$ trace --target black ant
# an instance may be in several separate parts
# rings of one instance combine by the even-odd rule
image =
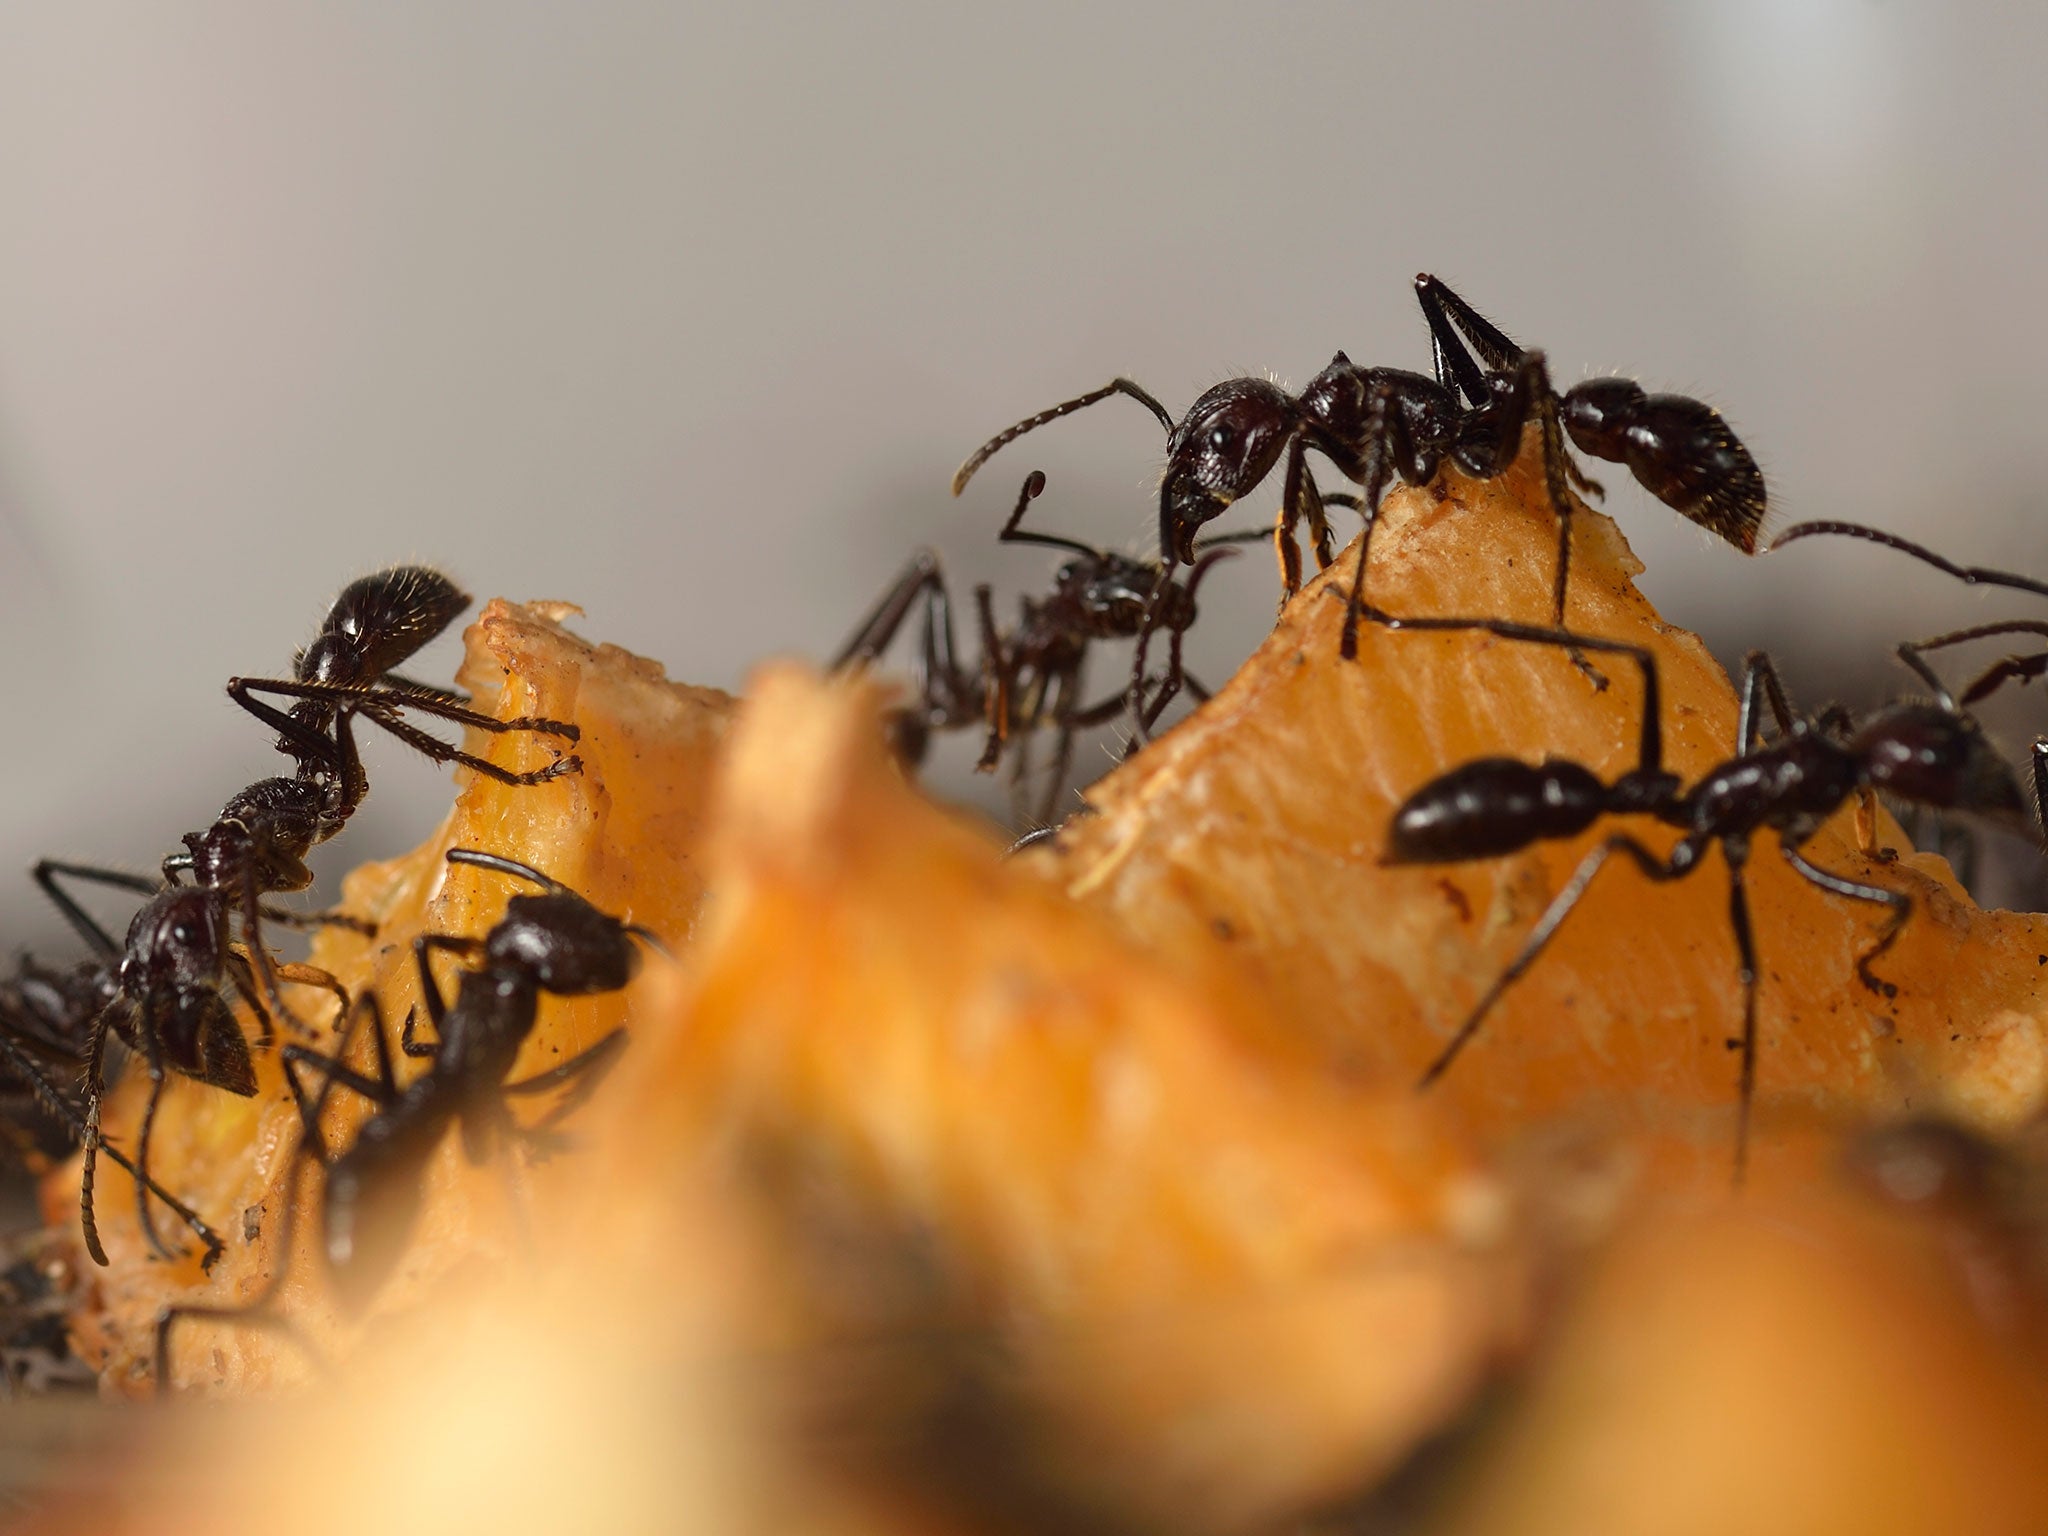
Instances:
[[[1687,788],[1662,763],[1659,678],[1654,656],[1644,647],[1494,619],[1400,619],[1368,610],[1368,617],[1398,629],[1482,631],[1513,640],[1628,656],[1643,672],[1644,696],[1637,766],[1609,783],[1580,763],[1551,758],[1538,767],[1512,758],[1485,758],[1452,769],[1411,794],[1394,813],[1384,865],[1437,864],[1510,855],[1540,841],[1576,837],[1606,815],[1643,815],[1680,829],[1683,835],[1667,856],[1626,833],[1612,833],[1588,853],[1536,923],[1516,955],[1423,1073],[1418,1086],[1426,1089],[1444,1075],[1510,986],[1530,968],[1612,855],[1624,854],[1653,882],[1675,881],[1695,871],[1710,845],[1719,844],[1730,876],[1730,911],[1743,994],[1736,1181],[1744,1176],[1755,1075],[1757,962],[1743,875],[1753,835],[1765,828],[1777,833],[1781,855],[1804,879],[1832,894],[1887,907],[1890,914],[1876,942],[1856,963],[1862,985],[1886,997],[1897,991],[1870,968],[1896,941],[1914,905],[1906,892],[1853,880],[1811,864],[1800,851],[1829,817],[1854,797],[1878,791],[1912,803],[1982,815],[2017,829],[2024,819],[2022,793],[2008,766],[1975,723],[1950,703],[1896,702],[1856,724],[1837,711],[1795,718],[1767,655],[1753,651],[1745,661],[1735,754]],[[1760,745],[1759,708],[1767,703],[1780,734]]]
[[[1794,541],[1817,535],[1847,536],[1875,543],[1925,563],[1968,585],[1994,586],[2048,597],[2048,584],[2022,575],[1986,567],[1960,565],[1917,543],[1875,528],[1844,521],[1817,521],[1798,524],[1777,535],[1766,550],[1771,553]],[[1951,699],[1950,691],[1925,659],[1927,653],[1978,640],[2016,635],[2048,640],[2048,621],[2008,620],[1975,625],[1897,647],[1897,656],[1943,699]],[[2008,656],[1997,661],[1953,697],[1962,708],[1986,699],[2008,682],[2024,684],[2048,673],[2048,648],[2028,656]],[[2048,832],[2048,736],[2035,740],[2030,757],[2036,817],[2041,828]]]
[[[0,1079],[7,1080],[4,1092],[20,1119],[19,1133],[44,1155],[56,1155],[86,1142],[93,1131],[75,1094],[52,1078],[53,1071],[72,1081],[84,1076],[93,1021],[109,999],[113,983],[105,969],[87,962],[60,972],[24,958],[15,977],[0,989]],[[201,1270],[209,1270],[225,1250],[222,1240],[198,1214],[166,1190],[110,1142],[98,1141],[106,1156],[183,1220],[202,1242]]]
[[[1230,551],[1219,546],[1263,539],[1265,529],[1204,540],[1185,585],[1160,581],[1160,566],[1054,534],[1020,530],[1021,519],[1046,482],[1036,470],[1026,480],[998,540],[1067,549],[1076,557],[1060,567],[1048,597],[1023,600],[1018,624],[1005,634],[997,629],[989,585],[974,588],[982,652],[979,667],[963,666],[956,646],[950,600],[935,552],[920,550],[835,657],[833,669],[874,663],[922,602],[917,701],[894,712],[890,728],[899,757],[911,767],[922,762],[932,733],[983,725],[988,733],[977,770],[991,772],[1014,741],[1016,782],[1022,785],[1029,766],[1020,738],[1043,726],[1057,732],[1053,767],[1037,820],[1051,821],[1070,769],[1076,733],[1130,712],[1141,737],[1183,687],[1202,701],[1210,691],[1183,667],[1182,639],[1197,617],[1195,592],[1207,568]],[[1081,691],[1090,645],[1099,640],[1147,638],[1154,628],[1170,633],[1169,661],[1157,692],[1147,701],[1143,683],[1094,704],[1083,705]]]
[[[447,578],[425,567],[399,566],[354,581],[336,598],[315,640],[295,657],[293,679],[231,679],[227,690],[238,705],[281,732],[278,747],[298,763],[296,775],[259,780],[230,800],[210,829],[184,837],[185,851],[164,860],[160,885],[121,871],[43,860],[34,878],[113,976],[112,994],[94,1021],[84,1068],[87,1130],[81,1197],[85,1245],[96,1262],[107,1263],[93,1214],[94,1174],[109,1032],[143,1057],[151,1082],[137,1150],[145,1172],[151,1131],[169,1070],[245,1097],[257,1091],[249,1050],[228,998],[229,987],[249,1001],[260,1023],[259,1044],[271,1043],[273,1016],[301,1028],[280,994],[280,979],[340,989],[323,971],[273,962],[260,934],[262,921],[302,927],[336,924],[374,932],[361,921],[331,912],[294,913],[264,904],[262,896],[306,889],[314,879],[306,860],[312,848],[339,833],[369,788],[351,728],[359,716],[440,762],[454,761],[506,784],[536,784],[578,769],[573,755],[534,772],[513,773],[412,727],[402,716],[408,710],[493,732],[530,731],[575,740],[577,728],[564,722],[527,718],[502,721],[472,710],[450,693],[391,676],[394,668],[445,629],[470,601]],[[146,896],[121,945],[57,882],[68,877]],[[138,1183],[139,1225],[154,1252],[170,1256],[155,1228],[144,1186]],[[299,701],[288,714],[257,696],[285,696]]]
[[[321,1247],[340,1296],[358,1308],[383,1283],[396,1263],[417,1211],[426,1165],[451,1127],[460,1123],[465,1153],[474,1165],[488,1161],[499,1141],[514,1137],[546,1146],[550,1130],[592,1090],[625,1041],[620,1027],[550,1070],[508,1081],[516,1059],[535,1026],[541,996],[588,996],[625,989],[639,969],[638,941],[663,949],[653,931],[605,913],[573,890],[526,864],[480,850],[451,849],[446,860],[509,875],[540,887],[540,894],[517,894],[484,938],[426,933],[412,941],[422,999],[435,1039],[418,1040],[416,1013],[407,1013],[397,1045],[404,1057],[430,1059],[425,1073],[400,1087],[380,1004],[373,991],[359,995],[334,1055],[287,1044],[282,1059],[303,1127],[302,1151],[326,1166]],[[350,1089],[377,1107],[346,1151],[327,1156],[319,1120],[336,1085]],[[512,1122],[506,1100],[575,1082],[575,1088],[533,1128]],[[180,1316],[245,1317],[253,1308],[171,1307],[158,1318],[157,1380],[166,1382],[171,1328]],[[450,952],[481,963],[461,973],[454,1003],[447,1002],[430,964],[435,952]],[[376,1069],[373,1077],[344,1064],[357,1015],[368,1015]],[[301,1069],[320,1074],[318,1091],[308,1091]],[[279,1251],[290,1255],[288,1230]]]
[[[1297,397],[1269,380],[1247,377],[1224,381],[1201,395],[1178,424],[1156,398],[1126,377],[1033,415],[989,440],[965,461],[952,482],[956,496],[988,457],[1021,435],[1118,393],[1150,408],[1168,434],[1159,508],[1163,584],[1176,564],[1192,564],[1195,531],[1261,484],[1286,455],[1282,508],[1274,532],[1285,601],[1300,589],[1302,568],[1297,529],[1306,520],[1319,568],[1332,564],[1330,527],[1305,454],[1313,449],[1361,487],[1365,534],[1341,643],[1343,656],[1354,657],[1370,538],[1384,492],[1394,477],[1418,487],[1432,479],[1446,458],[1467,476],[1488,481],[1504,474],[1519,456],[1525,424],[1533,414],[1540,427],[1546,488],[1560,527],[1551,619],[1563,627],[1570,558],[1571,486],[1600,495],[1565,450],[1565,436],[1584,454],[1625,464],[1644,488],[1689,519],[1742,550],[1753,554],[1766,510],[1766,484],[1752,457],[1714,409],[1686,396],[1646,394],[1633,380],[1589,379],[1560,395],[1553,387],[1542,352],[1525,351],[1434,276],[1420,274],[1416,291],[1431,333],[1435,378],[1400,369],[1357,366],[1341,352]]]

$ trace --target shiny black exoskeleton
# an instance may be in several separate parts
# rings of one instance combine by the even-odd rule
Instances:
[[[388,1041],[374,993],[359,1000],[373,1030],[378,1075],[371,1077],[346,1069],[339,1057],[289,1045],[284,1055],[311,1146],[320,1146],[319,1110],[329,1084],[340,1083],[379,1105],[349,1148],[327,1162],[322,1246],[339,1291],[354,1304],[363,1301],[386,1279],[412,1224],[424,1165],[451,1126],[460,1123],[465,1153],[475,1163],[486,1161],[503,1138],[541,1136],[581,1095],[563,1103],[534,1130],[518,1129],[507,1112],[506,1097],[534,1093],[577,1080],[585,1092],[625,1040],[619,1029],[545,1073],[508,1081],[519,1052],[534,1028],[542,996],[586,996],[622,990],[639,970],[638,941],[660,944],[649,930],[602,912],[577,893],[527,865],[476,850],[454,849],[447,860],[508,874],[541,887],[541,893],[514,895],[502,919],[482,938],[429,934],[414,940],[422,999],[435,1039],[421,1042],[409,1016],[399,1046],[406,1056],[431,1058],[426,1072],[402,1088],[396,1083]],[[429,963],[434,952],[450,952],[476,963],[459,978],[454,1003],[446,1002]],[[310,1069],[325,1079],[319,1093],[309,1096],[298,1070]]]
[[[106,1262],[92,1210],[107,1037],[116,1036],[141,1058],[152,1081],[135,1155],[146,1173],[150,1132],[169,1072],[241,1095],[255,1093],[256,1075],[230,999],[237,994],[249,1001],[267,1044],[276,1019],[296,1023],[280,992],[280,978],[339,989],[324,972],[274,962],[262,938],[261,923],[368,925],[333,913],[293,913],[264,904],[267,895],[301,891],[314,881],[306,859],[314,847],[339,833],[369,788],[351,726],[360,717],[441,762],[454,761],[505,783],[532,785],[578,769],[573,755],[531,772],[510,771],[435,739],[403,719],[409,710],[494,732],[524,730],[575,740],[575,726],[544,719],[499,720],[469,709],[455,695],[396,677],[390,672],[445,629],[470,601],[445,576],[424,567],[401,565],[352,582],[334,601],[315,640],[297,655],[293,680],[232,679],[227,691],[239,705],[280,732],[278,747],[298,765],[295,775],[262,779],[231,798],[210,828],[184,836],[185,850],[165,860],[161,885],[116,870],[44,860],[34,876],[112,977],[111,995],[95,1022],[85,1064],[86,1135],[82,1225],[89,1254]],[[119,945],[58,882],[86,880],[146,896]],[[154,1250],[167,1256],[142,1185],[137,1185],[141,1228]],[[289,713],[263,701],[265,695],[297,700]]]
[[[963,665],[956,647],[949,596],[935,552],[918,553],[835,657],[834,669],[874,663],[921,602],[923,627],[916,699],[891,717],[898,754],[912,767],[922,761],[932,733],[981,725],[988,733],[978,769],[991,772],[1014,742],[1016,780],[1021,786],[1029,769],[1022,739],[1041,727],[1055,731],[1054,760],[1036,819],[1050,821],[1070,770],[1076,733],[1129,713],[1141,737],[1183,687],[1204,700],[1209,693],[1182,665],[1183,636],[1197,619],[1196,590],[1208,564],[1228,552],[1218,546],[1265,537],[1265,529],[1205,542],[1186,583],[1160,581],[1160,566],[1059,536],[1020,529],[1025,511],[1046,485],[1043,473],[1031,473],[998,540],[1061,548],[1076,555],[1059,569],[1050,595],[1022,600],[1018,623],[1005,633],[996,627],[990,586],[974,589],[982,651],[978,667]],[[1085,665],[1094,642],[1139,639],[1131,689],[1091,705],[1081,702]],[[1147,696],[1143,642],[1161,628],[1170,635],[1169,661],[1156,691]]]
[[[1767,548],[1771,553],[1792,542],[1819,535],[1852,537],[1900,552],[1969,585],[1993,586],[2048,597],[2048,583],[1989,567],[1961,565],[1900,536],[1851,522],[1828,520],[1800,523],[1781,532]],[[1975,625],[1898,646],[1898,657],[1942,698],[1951,697],[1948,688],[1925,658],[1930,653],[1982,640],[2013,635],[2048,641],[2048,622],[2037,620],[2006,620]],[[1963,708],[1988,698],[2009,682],[2023,685],[2048,674],[2048,648],[2030,654],[2006,656],[1988,667],[1955,696]],[[2036,820],[2043,832],[2048,834],[2048,736],[2037,737],[2031,751],[2032,785]]]
[[[2026,812],[2017,779],[1975,723],[1949,700],[1892,704],[1858,723],[1833,712],[1806,718],[1794,717],[1767,656],[1752,652],[1745,666],[1735,755],[1687,788],[1662,765],[1659,674],[1650,651],[1618,642],[1493,620],[1410,619],[1368,615],[1400,629],[1486,631],[1509,639],[1631,657],[1643,671],[1644,697],[1637,766],[1610,783],[1576,762],[1484,759],[1455,768],[1414,792],[1395,812],[1384,862],[1391,865],[1448,863],[1513,854],[1541,841],[1577,836],[1608,815],[1650,815],[1683,834],[1668,854],[1659,854],[1628,833],[1613,833],[1588,854],[1551,903],[1515,956],[1421,1077],[1425,1088],[1445,1073],[1507,989],[1532,965],[1609,858],[1623,853],[1653,882],[1686,877],[1717,844],[1729,871],[1731,915],[1743,989],[1737,1179],[1743,1172],[1755,1076],[1757,963],[1742,875],[1755,833],[1774,831],[1781,855],[1803,878],[1833,894],[1885,906],[1890,913],[1877,941],[1856,963],[1862,984],[1888,997],[1897,989],[1874,974],[1871,963],[1892,946],[1913,908],[1908,893],[1854,880],[1814,866],[1800,851],[1830,816],[1858,795],[1881,793],[1904,802],[1972,813],[2024,833]],[[1759,708],[1767,702],[1778,729],[1776,740],[1760,745]]]
[[[1519,455],[1525,423],[1539,423],[1548,495],[1559,521],[1559,551],[1553,590],[1553,621],[1564,625],[1570,554],[1571,485],[1598,494],[1565,451],[1565,436],[1585,454],[1626,465],[1641,484],[1670,507],[1745,552],[1753,552],[1766,510],[1766,486],[1755,461],[1717,413],[1699,401],[1676,395],[1649,395],[1629,379],[1588,380],[1561,395],[1552,387],[1542,353],[1525,351],[1436,278],[1422,273],[1416,290],[1431,332],[1436,376],[1353,364],[1342,352],[1296,396],[1270,381],[1246,377],[1227,381],[1202,394],[1178,424],[1152,395],[1125,378],[1021,421],[979,448],[954,476],[956,496],[987,457],[1026,432],[1118,393],[1151,408],[1169,435],[1158,512],[1165,571],[1190,562],[1196,530],[1253,490],[1286,458],[1280,520],[1274,531],[1285,600],[1301,586],[1298,528],[1306,520],[1320,567],[1332,563],[1330,528],[1305,454],[1314,450],[1365,490],[1360,505],[1367,529],[1341,645],[1352,656],[1374,519],[1392,479],[1423,485],[1448,461],[1468,476],[1488,480],[1504,474]]]

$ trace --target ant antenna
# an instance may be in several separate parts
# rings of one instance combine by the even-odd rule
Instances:
[[[552,893],[580,897],[579,893],[557,880],[528,865],[504,856],[477,849],[450,848],[444,857],[450,863],[471,865],[529,881]]]
[[[1114,394],[1124,394],[1144,405],[1153,413],[1170,437],[1176,427],[1174,419],[1157,399],[1133,381],[1119,376],[1105,386],[1037,413],[1003,431],[976,450],[961,466],[952,480],[951,493],[957,497],[984,462],[1003,447],[1023,435],[1052,421],[1090,406]]]
[[[1814,535],[1836,535],[1852,537],[1881,545],[1914,558],[1970,585],[1991,585],[2048,596],[2048,584],[2016,574],[1985,567],[1959,565],[1925,547],[1886,531],[1846,521],[1815,521],[1795,525],[1778,534],[1766,548],[1766,553],[1774,552],[1790,542]]]

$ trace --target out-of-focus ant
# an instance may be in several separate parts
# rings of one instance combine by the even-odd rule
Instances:
[[[1554,758],[1536,766],[1511,758],[1485,758],[1456,767],[1412,793],[1393,815],[1385,865],[1439,864],[1505,856],[1544,841],[1575,837],[1608,815],[1646,815],[1682,832],[1669,853],[1659,853],[1629,833],[1612,833],[1588,853],[1536,923],[1520,949],[1421,1076],[1426,1089],[1447,1071],[1512,984],[1536,961],[1608,860],[1622,853],[1652,882],[1676,881],[1698,869],[1709,847],[1719,844],[1730,876],[1730,912],[1743,994],[1736,1179],[1743,1177],[1755,1080],[1757,960],[1743,875],[1755,834],[1774,831],[1782,857],[1800,876],[1827,892],[1889,909],[1877,942],[1856,961],[1857,977],[1871,990],[1890,997],[1897,989],[1870,968],[1895,941],[1913,907],[1909,893],[1848,878],[1812,864],[1801,851],[1828,818],[1853,798],[1874,791],[1933,808],[1969,812],[2018,830],[2025,824],[2022,793],[2010,769],[1972,719],[1948,703],[1902,702],[1885,707],[1858,723],[1834,711],[1803,717],[1793,715],[1767,655],[1753,651],[1745,661],[1735,754],[1687,788],[1662,763],[1659,676],[1653,654],[1635,645],[1490,619],[1401,619],[1368,610],[1368,618],[1403,630],[1484,631],[1507,639],[1629,657],[1643,672],[1644,694],[1637,766],[1608,783],[1579,763]],[[1759,711],[1768,704],[1777,739],[1761,743]]]
[[[1075,555],[1057,573],[1049,596],[1023,599],[1016,627],[999,632],[989,585],[974,588],[981,647],[979,666],[964,665],[956,645],[950,600],[935,552],[920,550],[832,661],[834,669],[874,663],[922,604],[922,634],[917,671],[917,698],[892,715],[892,733],[900,757],[912,767],[922,762],[932,733],[981,725],[987,732],[978,770],[993,771],[1006,749],[1014,748],[1013,773],[1021,787],[1030,768],[1024,740],[1041,727],[1055,731],[1054,761],[1036,819],[1051,821],[1070,770],[1076,733],[1129,712],[1141,737],[1183,687],[1203,701],[1210,693],[1183,665],[1183,637],[1197,617],[1196,590],[1208,567],[1230,552],[1221,546],[1263,539],[1264,529],[1203,541],[1186,583],[1160,583],[1160,566],[1057,535],[1023,530],[1019,524],[1046,481],[1036,470],[1027,479],[998,540],[1059,548]],[[1154,628],[1169,632],[1168,665],[1156,691],[1147,699],[1141,653],[1131,689],[1090,705],[1081,700],[1089,649],[1097,640],[1144,639]]]
[[[42,1155],[55,1155],[88,1141],[92,1131],[79,1098],[94,1020],[106,1003],[112,982],[104,969],[88,962],[60,972],[24,959],[16,976],[0,988],[0,1084],[15,1134]],[[225,1249],[221,1239],[197,1213],[161,1186],[110,1142],[97,1142],[106,1156],[187,1224],[202,1243],[201,1268],[209,1270]]]
[[[2006,620],[1975,625],[1898,646],[1899,658],[1942,698],[1965,708],[1988,698],[2008,682],[2024,684],[2048,673],[2048,647],[2029,655],[2008,656],[1996,661],[1954,696],[1926,660],[1927,654],[1965,643],[2004,636],[2022,636],[2048,641],[2048,620]],[[1846,536],[1866,541],[1900,552],[1969,585],[1993,586],[2048,597],[2048,583],[1989,567],[1960,565],[1925,547],[1894,534],[1851,522],[1827,520],[1802,523],[1786,529],[1770,542],[1767,553],[1815,535]],[[2048,833],[2048,736],[2033,743],[2031,761],[2036,820]]]
[[[1589,456],[1625,464],[1642,486],[1675,510],[1746,553],[1754,552],[1766,509],[1766,484],[1752,457],[1715,410],[1689,397],[1649,393],[1621,377],[1587,380],[1560,395],[1553,387],[1542,352],[1525,351],[1438,279],[1421,273],[1416,292],[1431,331],[1435,376],[1353,364],[1342,352],[1296,396],[1266,378],[1229,379],[1202,394],[1178,424],[1153,395],[1125,377],[1027,418],[988,441],[965,461],[952,482],[955,496],[990,455],[1029,431],[1116,394],[1127,395],[1150,409],[1168,433],[1159,509],[1163,584],[1176,564],[1192,563],[1195,531],[1264,481],[1285,455],[1281,516],[1274,531],[1285,601],[1301,586],[1298,528],[1306,520],[1320,568],[1332,563],[1330,529],[1305,454],[1315,450],[1361,487],[1365,535],[1341,645],[1353,657],[1372,529],[1385,492],[1395,477],[1414,486],[1429,482],[1446,458],[1465,475],[1482,480],[1502,476],[1519,456],[1525,423],[1539,423],[1547,493],[1560,527],[1551,621],[1564,626],[1573,502],[1568,485],[1600,495],[1566,452],[1565,438]]]
[[[513,895],[502,918],[482,938],[425,933],[413,941],[422,1001],[434,1039],[418,1039],[416,1014],[406,1016],[396,1049],[407,1058],[428,1058],[426,1071],[401,1087],[379,1001],[373,992],[361,993],[348,1018],[368,1017],[375,1064],[374,1076],[346,1065],[351,1027],[331,1055],[294,1044],[283,1049],[286,1074],[301,1115],[303,1153],[325,1165],[321,1244],[337,1292],[350,1306],[361,1306],[390,1275],[416,1217],[426,1165],[452,1126],[460,1125],[465,1153],[473,1164],[488,1161],[501,1143],[515,1138],[547,1148],[553,1128],[590,1092],[625,1042],[620,1028],[547,1071],[510,1081],[515,1061],[535,1026],[542,996],[579,997],[623,990],[639,970],[639,942],[663,948],[653,931],[605,913],[575,891],[526,864],[480,850],[452,849],[446,859],[531,882],[540,893]],[[320,1123],[329,1095],[339,1085],[377,1106],[346,1150],[328,1155]],[[253,1308],[172,1307],[159,1316],[156,1379],[166,1383],[172,1327],[183,1316],[247,1319]],[[575,1085],[536,1125],[515,1124],[506,1101],[570,1085]],[[447,1002],[430,962],[441,951],[478,962],[459,977],[455,1001]],[[289,1228],[279,1240],[279,1253],[290,1256]],[[306,1071],[322,1080],[310,1091]]]
[[[579,768],[573,755],[531,772],[514,772],[454,748],[406,722],[408,710],[493,732],[527,731],[575,740],[574,725],[535,717],[502,721],[473,710],[449,692],[394,678],[391,671],[445,629],[470,601],[447,578],[425,567],[399,566],[354,581],[336,598],[315,640],[295,658],[293,679],[232,679],[227,690],[240,706],[280,731],[279,748],[296,761],[297,774],[260,780],[230,799],[210,829],[185,836],[185,851],[165,859],[161,885],[118,870],[44,860],[34,877],[113,977],[112,995],[94,1020],[85,1063],[86,1141],[81,1197],[85,1245],[96,1262],[106,1263],[93,1212],[94,1175],[109,1033],[142,1057],[151,1080],[136,1156],[146,1173],[150,1134],[169,1070],[245,1097],[257,1089],[249,1052],[230,1001],[230,990],[249,1001],[268,1045],[274,1018],[297,1024],[280,991],[280,979],[339,989],[325,972],[274,962],[261,936],[263,921],[301,927],[338,924],[373,932],[359,920],[330,912],[295,913],[263,903],[263,896],[305,890],[314,880],[306,861],[312,849],[340,832],[369,788],[351,728],[360,717],[440,762],[454,761],[506,784],[537,784]],[[86,881],[146,896],[120,944],[58,883],[66,878]],[[138,1184],[139,1225],[154,1252],[170,1256],[154,1225],[144,1184]],[[264,695],[298,700],[289,713],[264,702]]]

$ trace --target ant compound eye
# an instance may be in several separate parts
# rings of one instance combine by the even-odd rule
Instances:
[[[1208,440],[1210,447],[1218,451],[1226,450],[1232,445],[1235,435],[1230,427],[1219,425],[1211,429]]]

